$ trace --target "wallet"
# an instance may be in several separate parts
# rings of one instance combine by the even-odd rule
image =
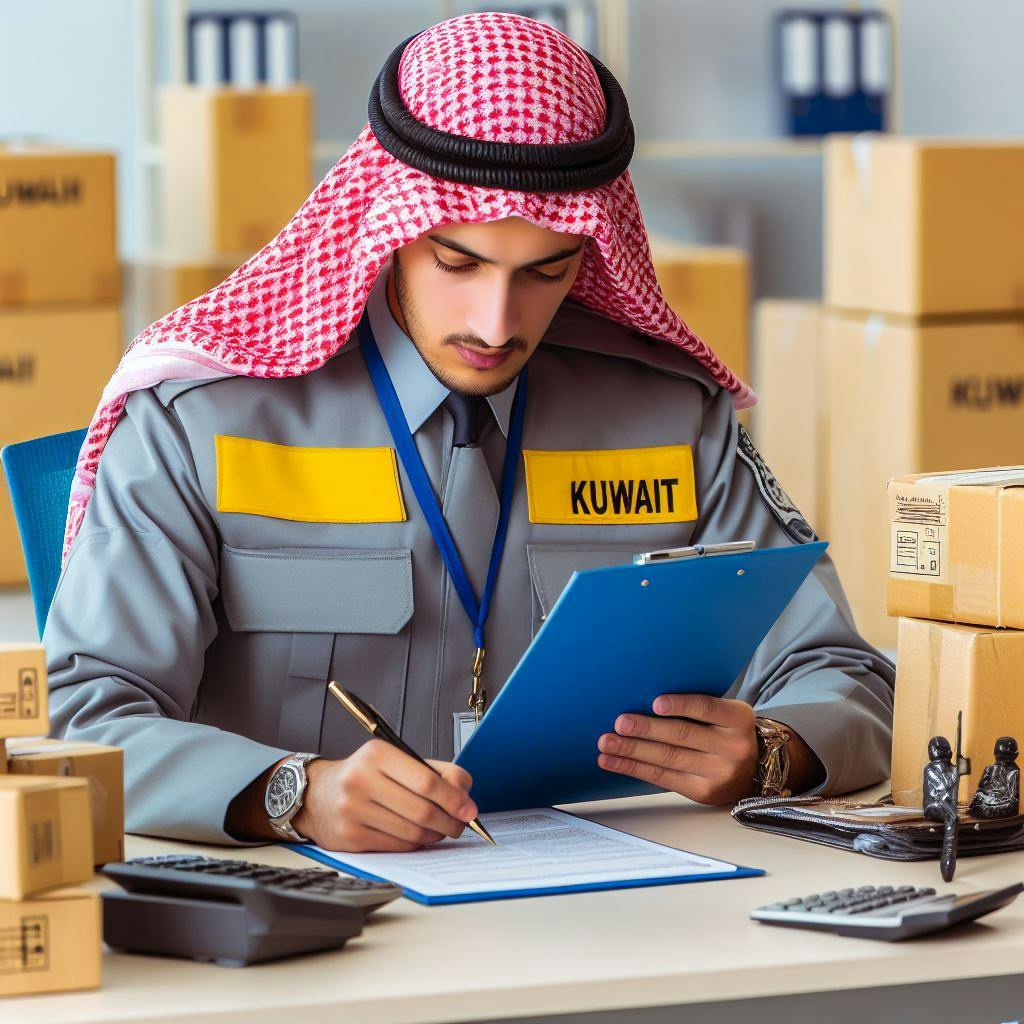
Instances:
[[[848,798],[824,798],[809,796],[771,798],[754,797],[740,801],[730,813],[743,825],[777,834],[885,859],[905,861],[939,859],[943,840],[944,824],[924,818],[921,808],[895,806],[890,795],[876,802],[866,802]],[[998,819],[975,819],[961,807],[958,852],[960,857],[1024,850],[1024,814]]]

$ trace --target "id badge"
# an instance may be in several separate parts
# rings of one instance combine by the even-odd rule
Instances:
[[[476,715],[473,710],[453,713],[453,729],[454,757],[457,757],[474,732],[477,726]]]

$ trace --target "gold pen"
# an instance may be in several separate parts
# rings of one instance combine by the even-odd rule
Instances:
[[[370,704],[364,701],[355,694],[339,686],[335,681],[330,681],[328,688],[331,693],[361,726],[375,737],[391,744],[439,775],[440,773],[402,740],[380,713]],[[468,827],[492,845],[496,845],[495,841],[477,818],[467,823]]]

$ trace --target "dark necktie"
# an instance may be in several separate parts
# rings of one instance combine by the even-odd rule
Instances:
[[[471,444],[476,440],[481,409],[484,401],[483,397],[467,395],[452,391],[443,404],[452,417],[454,425],[453,438],[453,447],[463,447]]]

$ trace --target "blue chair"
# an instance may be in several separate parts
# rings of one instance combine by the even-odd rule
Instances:
[[[86,435],[84,428],[5,446],[0,452],[25,557],[39,634],[42,636],[50,605],[59,579],[66,516],[71,487],[78,456]]]

